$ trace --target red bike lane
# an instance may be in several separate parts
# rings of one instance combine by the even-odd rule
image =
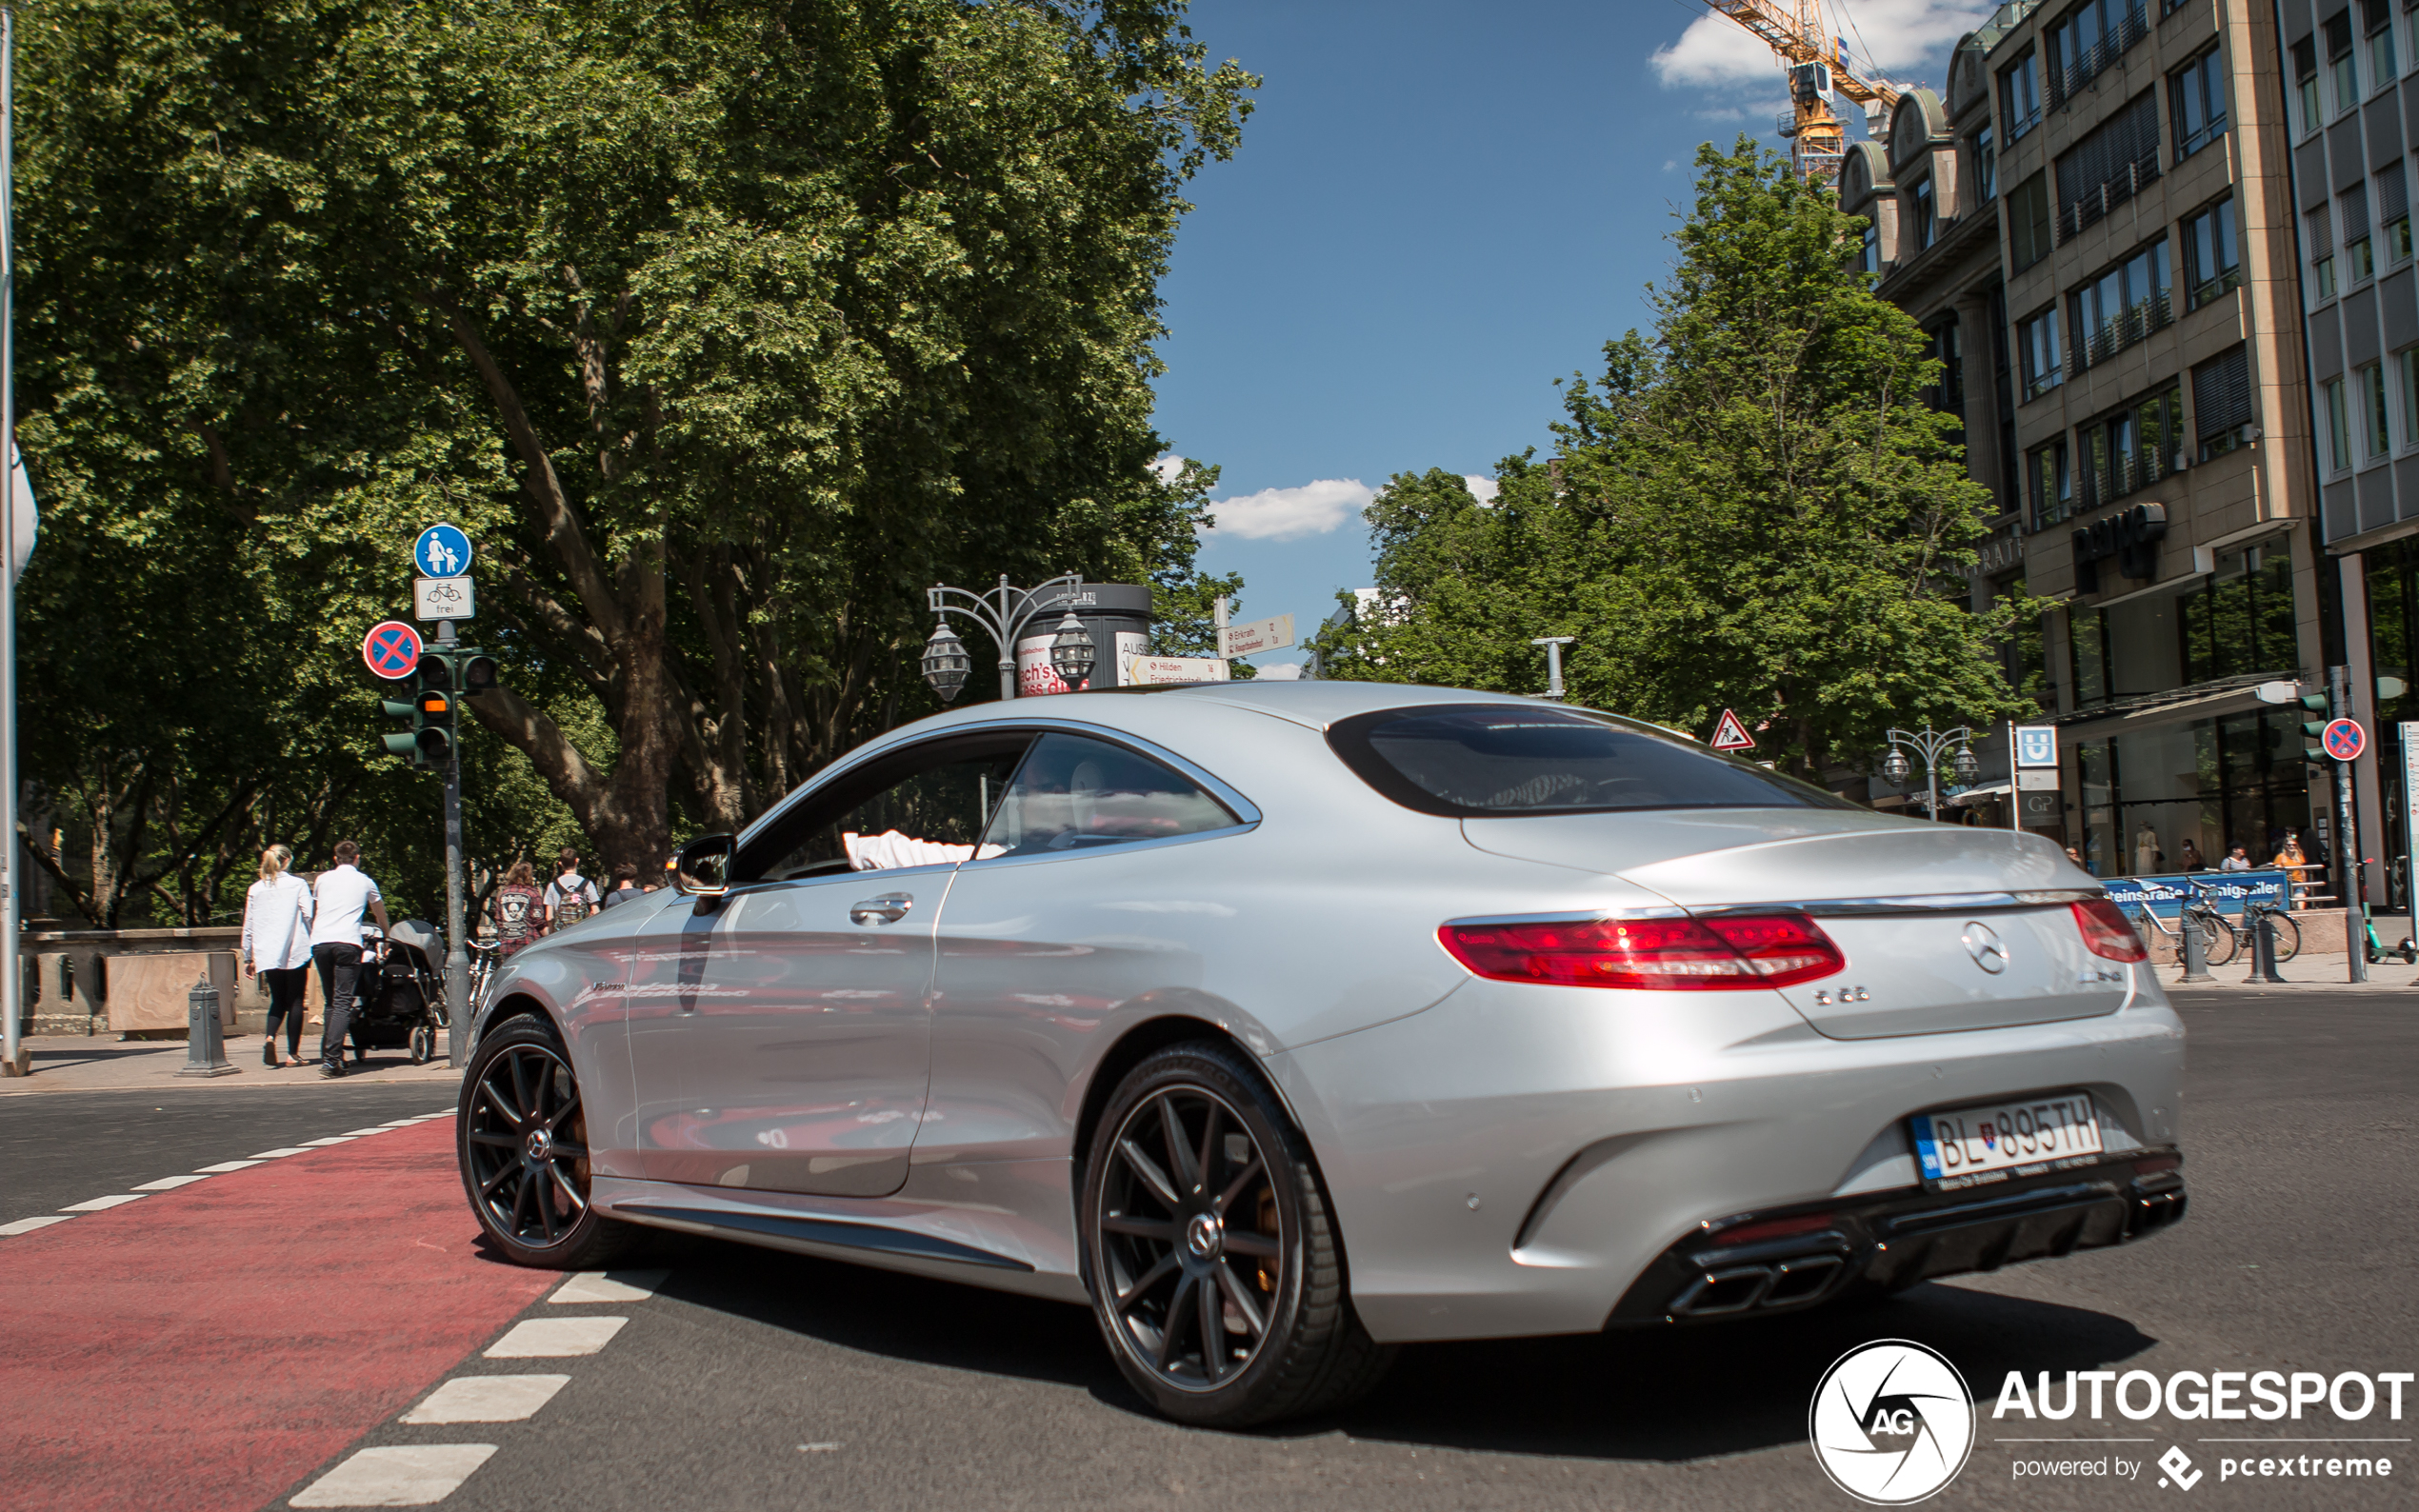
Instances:
[[[0,1502],[21,1512],[112,1512],[130,1507],[176,1507],[182,1512],[250,1512],[282,1494],[369,1429],[397,1414],[562,1278],[489,1258],[456,1174],[450,1119],[440,1119],[229,1173],[0,1243]]]

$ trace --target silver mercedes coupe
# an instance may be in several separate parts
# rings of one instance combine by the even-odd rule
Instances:
[[[1088,1304],[1128,1381],[1164,1414],[1226,1426],[1333,1408],[1372,1385],[1401,1343],[1664,1327],[1763,1315],[2143,1238],[2184,1213],[2177,1125],[2183,1034],[2124,915],[2049,842],[2029,834],[1896,820],[1649,725],[1549,702],[1419,686],[1315,682],[1192,685],[985,704],[910,724],[840,759],[743,833],[689,844],[670,887],[525,948],[498,974],[459,1104],[458,1152],[470,1204],[500,1250],[532,1266],[595,1267],[648,1224]]]

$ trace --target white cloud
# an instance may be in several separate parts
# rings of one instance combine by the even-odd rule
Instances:
[[[1464,481],[1469,492],[1481,505],[1490,505],[1498,495],[1499,486],[1495,479],[1480,475],[1464,475]]]
[[[1358,479],[1321,479],[1297,487],[1266,489],[1257,493],[1211,502],[1210,510],[1216,532],[1249,540],[1289,540],[1327,533],[1341,527],[1371,501],[1374,492]]]
[[[1150,468],[1163,483],[1173,483],[1183,470],[1187,461],[1180,454],[1170,453],[1158,459],[1151,464]]]
[[[1936,86],[1945,50],[1985,21],[1992,8],[1982,4],[1961,4],[1954,0],[1859,0],[1854,28],[1844,30],[1849,50],[1860,70],[1874,68],[1901,82],[1912,81],[1928,70]],[[1768,46],[1726,16],[1709,13],[1695,18],[1675,42],[1655,50],[1649,60],[1666,88],[1727,86],[1749,82],[1768,84],[1782,66]]]
[[[1272,681],[1298,680],[1302,677],[1302,666],[1298,663],[1280,663],[1257,666],[1257,677],[1261,680]]]

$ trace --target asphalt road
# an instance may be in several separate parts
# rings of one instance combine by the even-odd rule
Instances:
[[[2006,1373],[2076,1370],[2381,1372],[2419,1368],[2419,1205],[2407,1154],[2419,1121],[2419,993],[2389,990],[2178,996],[2190,1030],[2185,1144],[2193,1207],[2180,1226],[2141,1244],[1918,1288],[1889,1303],[1672,1333],[1411,1347],[1374,1397],[1338,1418],[1239,1435],[1180,1429],[1148,1415],[1121,1384],[1085,1311],[707,1241],[661,1235],[634,1264],[670,1271],[651,1299],[582,1309],[630,1320],[598,1354],[540,1363],[569,1383],[529,1422],[433,1427],[390,1421],[347,1449],[476,1442],[499,1448],[440,1505],[448,1508],[1089,1507],[1360,1508],[1854,1507],[1823,1478],[1806,1442],[1809,1399],[1823,1370],[1846,1349],[1891,1336],[1928,1343],[1956,1362],[1984,1409],[1973,1458],[1931,1507],[2082,1508],[2176,1500],[2154,1461],[2170,1446],[2189,1453],[2196,1481],[2179,1506],[2409,1506],[2419,1465],[2411,1442],[2419,1391],[2407,1395],[2403,1421],[2269,1422],[2021,1421],[1991,1416]],[[145,1173],[241,1155],[301,1132],[297,1101],[215,1092],[210,1117],[154,1096],[0,1100],[0,1147],[17,1172],[90,1163],[102,1143],[143,1141],[159,1153]],[[2247,1449],[2203,1440],[2298,1435],[2388,1440],[2363,1448],[2394,1462],[2389,1479],[2326,1483],[2219,1478],[2218,1460]],[[326,1101],[369,1122],[423,1110],[427,1090],[335,1086]],[[2016,1478],[2019,1462],[2042,1454],[2132,1463],[2135,1476]],[[527,1373],[533,1363],[471,1355],[456,1377]],[[2040,1445],[2009,1439],[2131,1439],[2132,1442]],[[86,1168],[78,1190],[111,1189]]]

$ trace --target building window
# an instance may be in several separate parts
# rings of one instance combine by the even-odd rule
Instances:
[[[2419,347],[2403,351],[2400,357],[2404,423],[2404,438],[2406,446],[2419,446]]]
[[[2306,211],[2305,222],[2306,239],[2311,259],[2313,298],[2322,300],[2330,298],[2336,293],[2336,278],[2331,231],[2331,220],[2327,207],[2322,204]]]
[[[2410,258],[2412,250],[2405,164],[2397,159],[2372,176],[2374,206],[2382,254],[2390,266]]]
[[[1941,363],[1941,374],[1934,390],[1937,408],[1955,413],[1963,413],[1966,397],[1963,368],[1961,324],[1951,321],[1931,333],[1930,355]]]
[[[2071,610],[2069,617],[2069,634],[2070,681],[2079,706],[2105,702],[2110,694],[2104,610]]]
[[[2012,189],[2007,202],[2011,272],[2023,270],[2046,257],[2052,249],[2049,193],[2046,172],[2036,172]]]
[[[2301,129],[2306,133],[2317,130],[2323,125],[2314,40],[2306,39],[2293,45],[2291,53],[2296,81],[2296,93],[2300,107]]]
[[[2192,368],[2193,412],[2200,462],[2208,462],[2249,443],[2253,416],[2248,367],[2248,348],[2239,346]]]
[[[2071,298],[2073,364],[2079,371],[2111,356],[2171,323],[2167,239],[2163,236],[2089,281]]]
[[[1978,202],[1987,203],[1996,198],[1996,159],[1993,130],[1986,125],[1971,140]]]
[[[2389,407],[2385,371],[2382,364],[2370,364],[2360,369],[2358,376],[2366,457],[2371,461],[2386,457],[2390,452]]]
[[[2369,54],[2372,90],[2382,90],[2390,84],[2398,74],[2392,30],[2390,0],[2363,0],[2363,20]]]
[[[1856,266],[1860,271],[1877,274],[1881,271],[1881,264],[1877,226],[1869,219],[1866,223],[1860,236],[1860,245]]]
[[[2028,458],[2028,484],[2033,530],[2041,530],[2067,519],[2074,512],[2072,483],[2066,442],[2062,439],[2034,449]]]
[[[2053,306],[2019,323],[2018,335],[2027,401],[2035,398],[2063,383],[2064,373],[2062,365],[2058,309]]]
[[[2086,0],[2047,29],[2051,104],[2062,104],[2149,32],[2144,0]]]
[[[2339,114],[2354,109],[2360,99],[2350,12],[2347,10],[2324,23],[2334,110]]]
[[[2346,279],[2352,284],[2363,282],[2374,274],[2373,246],[2369,234],[2367,188],[2363,184],[2356,184],[2338,196],[2342,231],[2345,241],[2342,264]]]
[[[2218,553],[2213,573],[2203,585],[2178,597],[2177,619],[2185,681],[2189,684],[2295,667],[2301,661],[2295,632],[2289,540],[2277,539],[2260,546]]]
[[[2229,195],[2185,219],[2183,229],[2189,305],[2196,309],[2237,287],[2241,280],[2238,230],[2233,198]]]
[[[2183,458],[2183,405],[2181,385],[2172,385],[2146,399],[2095,421],[2082,431],[2085,465],[2083,509],[2089,511],[2161,480],[2176,470]]]
[[[2227,78],[2221,50],[2213,49],[2169,76],[2169,91],[2177,162],[2181,161],[2222,136],[2228,129]]]
[[[2329,444],[2329,462],[2330,469],[2338,472],[2349,469],[2352,464],[2349,434],[2350,419],[2348,409],[2344,380],[2338,378],[2326,381],[2321,389]]]
[[[2000,72],[2002,117],[2006,140],[2014,143],[2040,122],[2041,102],[2036,53],[2029,48],[2018,60]]]
[[[2059,203],[2058,236],[2061,244],[2095,223],[2161,175],[2157,91],[2148,89],[2055,162]]]

